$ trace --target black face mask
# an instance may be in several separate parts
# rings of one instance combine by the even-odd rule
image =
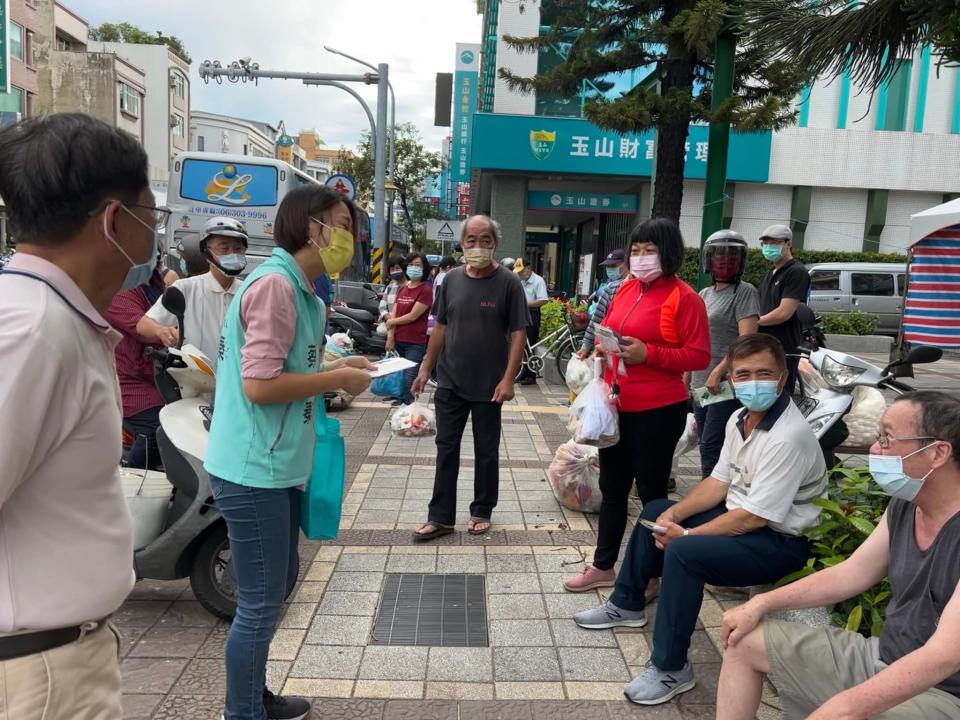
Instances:
[[[390,273],[389,277],[393,280],[399,282],[405,278],[405,272],[393,272],[395,273]]]

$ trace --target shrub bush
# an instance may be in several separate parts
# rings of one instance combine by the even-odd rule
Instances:
[[[539,339],[543,338],[559,329],[566,322],[565,317],[566,312],[585,312],[587,307],[583,304],[556,299],[552,299],[541,306],[541,321]]]
[[[854,310],[847,314],[824,314],[824,331],[831,334],[850,335],[870,335],[875,331],[878,320],[876,316],[859,310]]]
[[[785,577],[777,583],[778,587],[802,578],[820,570],[834,566],[847,559],[876,527],[886,508],[890,496],[880,491],[865,467],[853,469],[839,467],[834,470],[834,476],[840,479],[831,482],[828,492],[829,498],[812,501],[822,508],[819,524],[803,533],[809,538],[812,555],[804,568]],[[856,596],[833,606],[831,614],[835,624],[868,637],[879,636],[884,624],[885,610],[891,594],[889,581],[885,578],[879,584]]]

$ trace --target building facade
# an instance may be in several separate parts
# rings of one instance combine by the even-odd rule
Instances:
[[[151,180],[161,184],[168,180],[172,160],[178,154],[187,150],[189,146],[190,112],[190,65],[176,55],[165,45],[156,45],[104,42],[88,42],[88,51],[111,53],[143,71],[145,91],[149,99],[143,111],[144,144],[150,160]]]
[[[189,145],[189,149],[193,151],[238,154],[273,158],[275,154],[275,145],[278,134],[278,129],[268,124],[204,111],[193,111],[191,115]]]
[[[795,231],[795,246],[818,250],[904,253],[908,243],[910,215],[960,194],[960,69],[937,65],[928,47],[920,47],[909,57],[899,58],[895,77],[872,96],[851,82],[850,76],[815,82],[796,101],[800,121],[786,130],[752,136],[732,135],[723,224],[740,232],[755,246],[761,229],[772,223],[789,223]],[[521,76],[532,76],[562,62],[562,47],[548,47],[537,53],[519,53],[505,45],[503,36],[536,37],[553,20],[553,1],[526,4],[491,2],[485,6],[477,99],[470,137],[470,210],[491,213],[504,226],[504,255],[526,253],[557,288],[572,290],[572,279],[582,257],[597,259],[614,247],[623,247],[630,227],[649,215],[655,135],[617,136],[581,119],[582,97],[512,92],[496,71],[504,67]],[[699,245],[704,201],[704,174],[709,151],[705,126],[690,127],[680,227],[689,246]],[[611,78],[616,94],[644,80],[646,73],[640,69]]]
[[[35,34],[43,19],[38,15],[37,0],[9,0],[9,72],[10,80],[8,93],[0,89],[0,123],[11,122],[32,116],[36,110],[34,106],[39,89],[39,82],[34,47]]]

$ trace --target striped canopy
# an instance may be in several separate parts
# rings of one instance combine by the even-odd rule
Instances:
[[[960,351],[960,202],[953,201],[912,216],[915,241],[911,248],[909,268],[909,282],[905,302],[903,321],[903,339],[913,344],[938,346],[946,350]]]

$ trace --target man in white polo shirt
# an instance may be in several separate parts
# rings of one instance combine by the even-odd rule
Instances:
[[[651,528],[636,524],[612,595],[602,606],[575,614],[574,621],[583,628],[643,627],[646,623],[645,606],[659,592],[651,658],[644,671],[625,688],[626,697],[637,704],[660,704],[696,685],[687,653],[702,601],[704,583],[722,586],[748,586],[771,583],[802,567],[808,559],[808,545],[801,532],[817,523],[820,508],[811,501],[826,494],[826,468],[817,440],[804,418],[784,390],[788,372],[782,345],[769,334],[752,334],[739,337],[728,348],[729,375],[744,409],[729,418],[720,458],[712,473],[678,502],[658,500],[646,504],[640,518],[655,525]]]
[[[184,341],[195,345],[212,363],[215,368],[218,361],[220,336],[227,309],[242,284],[238,277],[245,267],[248,238],[244,226],[238,220],[224,216],[212,218],[205,224],[197,247],[195,238],[187,238],[182,243],[181,252],[189,256],[199,254],[208,263],[209,271],[203,274],[178,280],[172,284],[184,294],[186,304]],[[162,300],[158,300],[137,324],[137,332],[149,340],[158,340],[168,346],[175,345],[179,337],[176,318],[163,307]]]
[[[149,279],[156,263],[156,232],[170,212],[157,207],[149,187],[147,155],[135,137],[82,114],[58,114],[29,120],[0,129],[0,193],[7,204],[11,229],[18,242],[16,255],[0,275],[0,484],[0,717],[28,720],[114,720],[122,716],[117,637],[107,621],[134,585],[131,523],[117,472],[121,453],[121,402],[113,351],[121,336],[102,317],[117,290],[134,288]]]

